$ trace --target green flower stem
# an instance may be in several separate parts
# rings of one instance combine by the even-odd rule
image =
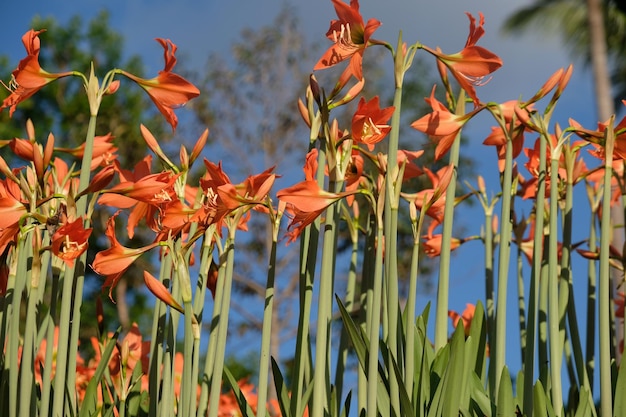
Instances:
[[[454,171],[450,182],[446,190],[446,197],[444,209],[444,215],[440,261],[439,276],[437,290],[437,300],[435,322],[435,352],[447,345],[448,331],[449,287],[452,231],[453,225],[454,206],[458,174],[458,170],[460,147],[461,131],[459,131],[451,147],[449,157],[449,162],[453,167]],[[465,114],[465,91],[461,90],[457,101],[455,114],[460,115]]]
[[[229,233],[225,247],[226,263],[223,287],[223,291],[219,315],[219,324],[217,334],[216,348],[214,358],[216,358],[211,376],[211,386],[209,398],[209,404],[214,406],[209,406],[208,417],[217,417],[219,407],[215,406],[219,402],[224,364],[223,359],[225,354],[227,333],[233,277],[233,271],[235,250],[234,243],[236,226],[230,226]]]
[[[494,294],[494,236],[492,224],[493,222],[493,214],[491,210],[485,214],[485,236],[484,240],[485,246],[485,292],[486,308],[487,328],[488,344],[493,344],[495,341],[495,327]]]
[[[72,317],[72,312],[80,312],[83,298],[84,267],[86,263],[86,252],[75,260],[74,267],[68,267],[64,277],[61,298],[67,301],[62,303],[59,321],[59,332],[56,371],[54,382],[55,389],[53,399],[53,417],[65,416],[65,400],[66,388],[69,393],[70,403],[75,405],[75,382],[76,378],[75,365],[75,358],[70,361],[75,366],[70,370],[68,366],[68,358],[70,354],[75,356],[77,350],[70,350],[72,347],[76,349],[78,342],[78,329],[80,325],[80,314],[76,317]],[[81,168],[79,190],[86,189],[90,181],[90,169],[93,152],[93,145],[95,134],[97,114],[90,115]],[[78,218],[86,215],[87,198],[83,197],[76,202],[76,214]],[[89,219],[85,219],[85,226],[89,225]]]
[[[163,348],[164,335],[167,317],[167,306],[159,299],[155,297],[155,305],[153,311],[150,350],[150,360],[148,373],[149,377],[149,388],[150,392],[158,392],[160,386],[163,357],[164,353]],[[166,279],[167,273],[171,268],[171,258],[170,254],[166,253],[161,257],[159,279],[164,286],[169,287],[169,279]],[[155,417],[157,414],[159,403],[161,397],[156,395],[150,395],[149,417]]]
[[[220,324],[219,320],[224,291],[224,286],[226,271],[226,263],[221,263],[218,270],[218,274],[214,296],[212,317],[210,325],[209,342],[207,349],[207,353],[205,357],[205,365],[202,380],[201,393],[200,397],[198,415],[205,416],[209,398],[215,364],[218,336]],[[221,260],[224,254],[218,239],[218,252]]]
[[[373,285],[369,291],[371,300],[371,315],[368,308],[368,316],[367,334],[369,337],[369,349],[367,375],[367,417],[377,417],[378,413],[377,408],[378,368],[379,336],[381,309],[381,299],[383,275],[383,246],[381,243],[383,239],[383,228],[380,219],[377,226],[376,252],[375,261]]]
[[[524,289],[523,258],[523,253],[519,245],[518,247],[516,259],[517,263],[517,274],[518,306],[518,315],[520,338],[521,358],[524,358],[527,346],[526,343],[526,334],[527,330],[526,315],[525,288]]]
[[[404,326],[406,334],[405,363],[405,370],[404,381],[406,392],[411,396],[413,392],[414,379],[415,373],[415,326],[417,283],[419,272],[419,259],[422,229],[425,216],[424,217],[421,212],[414,232],[414,242],[412,254],[409,282],[409,290],[404,314],[405,320]]]
[[[276,250],[281,217],[279,214],[273,221],[272,243],[269,261],[266,286],[262,333],[259,370],[259,382],[257,388],[257,417],[265,417],[267,406],[266,408],[269,377],[269,372],[272,329],[272,322],[274,302],[274,286],[276,271]]]
[[[53,351],[54,347],[54,343],[46,343],[45,361],[42,378],[43,385],[41,389],[41,400],[39,410],[39,417],[47,417],[49,414],[49,410],[52,378],[51,378],[54,359]],[[55,330],[54,319],[56,317],[57,311],[60,276],[63,272],[53,266],[50,310],[48,316],[50,320],[48,320],[46,331],[46,341],[54,340],[54,334]]]
[[[190,417],[195,416],[196,394],[196,389],[197,383],[192,379],[193,375],[192,367],[194,352],[194,345],[195,343],[193,317],[194,318],[192,302],[190,300],[184,302],[184,345],[183,350],[185,359],[183,364],[183,368],[180,404],[182,411],[180,415],[184,417]]]
[[[506,145],[505,167],[503,175],[502,186],[502,197],[500,229],[500,239],[498,263],[498,274],[496,308],[496,337],[493,354],[494,354],[495,389],[492,394],[499,392],[500,379],[505,365],[506,349],[506,317],[508,273],[510,253],[511,225],[512,181],[512,141],[508,139]]]
[[[550,373],[552,388],[552,403],[556,417],[560,416],[563,408],[561,373],[563,350],[560,333],[559,295],[558,228],[558,174],[559,162],[558,155],[555,159],[554,150],[551,162],[550,212],[549,223],[548,300],[548,317],[549,337],[550,359]]]
[[[576,368],[578,384],[586,389],[589,395],[589,399],[593,402],[591,387],[582,348],[575,305],[573,281],[571,261],[573,218],[573,207],[574,165],[576,156],[576,152],[572,150],[570,145],[567,146],[565,156],[566,160],[567,178],[565,200],[563,211],[563,236],[561,262],[561,280],[566,283],[568,287],[567,316],[571,342]],[[592,408],[594,414],[595,416],[595,408]]]
[[[378,247],[377,243],[378,228],[375,214],[370,209],[368,217],[369,219],[366,231],[365,242],[361,272],[361,291],[360,302],[362,307],[360,311],[361,330],[367,335],[371,326],[374,297],[373,289],[374,285],[377,262],[383,261],[377,259],[377,253]],[[369,399],[368,395],[369,384],[365,366],[359,366],[358,379],[358,414],[364,413],[367,408]]]
[[[398,362],[399,348],[398,324],[399,308],[398,271],[397,232],[399,198],[402,185],[402,175],[403,169],[399,169],[397,159],[399,143],[402,96],[402,88],[406,64],[403,51],[402,32],[400,32],[394,57],[394,63],[395,87],[393,105],[395,109],[390,122],[391,130],[389,135],[385,194],[384,226],[385,244],[385,274],[387,295],[386,299],[387,313],[387,336],[386,340],[389,354],[388,361],[391,406],[394,414],[399,415],[400,411],[400,399],[398,381],[396,377],[392,377],[394,367],[393,362]]]
[[[11,301],[12,305],[8,315],[10,322],[9,338],[7,349],[8,354],[6,355],[9,359],[5,365],[9,367],[9,417],[15,417],[18,415],[18,402],[20,398],[18,394],[19,382],[18,350],[20,338],[19,325],[20,327],[22,297],[26,284],[26,280],[30,275],[28,265],[28,260],[30,253],[32,233],[28,233],[18,238],[18,250],[17,269],[14,277],[8,279],[14,282]],[[8,286],[7,293],[12,289]]]
[[[587,279],[586,332],[585,361],[591,393],[594,385],[595,359],[595,338],[597,289],[596,285],[597,277],[596,261],[588,260]],[[590,200],[591,205],[590,228],[588,244],[590,252],[595,253],[597,250],[597,227],[596,223],[597,213],[599,206],[595,201],[593,188],[590,184],[586,184]]]
[[[610,266],[609,262],[610,242],[612,234],[612,227],[610,219],[612,166],[614,142],[613,118],[605,128],[605,159],[601,227],[600,262],[598,293],[599,317],[599,357],[600,379],[600,407],[602,416],[612,416],[612,404],[611,351],[610,346],[611,342],[610,327]]]
[[[167,393],[162,396],[161,409],[161,413],[167,415],[174,406],[178,400],[180,404],[181,398],[174,397],[174,387],[175,383],[174,374],[175,361],[177,349],[177,345],[176,341],[181,313],[170,308],[169,311],[169,319],[166,324],[165,331],[165,349],[163,363],[163,386],[162,391]],[[171,253],[172,268],[166,271],[167,276],[170,277],[171,287],[171,292],[174,299],[179,299],[181,295],[181,283],[179,279],[174,279],[176,264],[178,262],[176,253]]]
[[[532,264],[528,298],[526,340],[525,344],[527,348],[524,353],[523,361],[524,383],[524,400],[523,409],[524,413],[531,417],[533,412],[533,388],[535,380],[534,375],[536,359],[535,341],[537,336],[537,309],[539,302],[539,279],[542,269],[544,232],[543,234],[544,220],[545,194],[547,170],[547,140],[544,135],[540,135],[539,162],[535,206],[535,215]]]
[[[321,221],[319,216],[312,224],[305,228],[300,239],[300,269],[299,273],[300,289],[300,305],[294,361],[295,376],[291,385],[291,407],[290,411],[292,416],[301,416],[304,411],[304,405],[301,398],[303,390],[306,371],[312,369],[312,356],[310,347],[309,332],[315,273],[317,265],[317,250]],[[316,179],[321,188],[324,182],[325,174],[326,156],[325,152],[318,152],[318,167]],[[317,136],[312,130],[310,151]]]
[[[36,414],[36,388],[34,382],[34,371],[37,364],[32,362],[36,352],[37,329],[36,316],[38,305],[42,305],[39,296],[39,290],[40,286],[45,286],[45,275],[42,280],[42,265],[41,258],[37,247],[35,251],[32,251],[32,243],[29,247],[30,256],[32,260],[30,274],[24,275],[25,278],[30,276],[30,280],[26,282],[28,303],[26,313],[26,317],[24,329],[24,339],[20,365],[21,369],[20,382],[20,395],[19,414],[24,417],[28,417]],[[32,233],[40,233],[34,229],[28,236],[32,239]],[[47,257],[50,252],[46,251]]]
[[[346,286],[345,307],[348,312],[353,313],[355,310],[355,302],[357,298],[356,292],[357,292],[356,286],[359,244],[358,246],[358,219],[351,219],[346,207],[343,203],[341,207],[347,220],[349,230],[352,244],[349,269]],[[343,392],[344,377],[346,370],[346,364],[350,346],[349,337],[345,327],[342,326],[338,350],[337,363],[335,370],[335,387],[336,397],[338,401],[337,408],[339,410]]]
[[[329,404],[330,394],[329,390],[331,342],[330,333],[335,273],[335,257],[337,233],[337,223],[339,215],[340,204],[334,204],[326,209],[326,219],[324,227],[318,303],[315,358],[315,363],[313,375],[313,388],[312,417],[322,417],[331,411],[326,408]],[[330,188],[334,189],[336,185],[331,181]]]
[[[205,231],[203,241],[201,253],[201,259],[199,271],[199,277],[196,291],[194,297],[194,314],[197,320],[199,328],[202,329],[203,319],[203,312],[205,304],[207,285],[210,267],[213,261],[212,255],[213,249],[212,237],[214,232],[214,227],[210,227]],[[208,386],[205,381],[204,376],[209,374],[205,366],[205,373],[200,383],[201,389],[200,401],[198,403],[197,415],[206,415],[206,410],[208,399]],[[193,373],[192,381],[198,381],[199,375],[200,351],[200,340],[198,340],[194,346]],[[205,357],[205,365],[209,362],[209,358]]]

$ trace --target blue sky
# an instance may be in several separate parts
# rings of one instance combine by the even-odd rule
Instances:
[[[132,0],[49,1],[32,0],[12,3],[10,13],[0,26],[1,52],[9,55],[15,64],[24,56],[20,39],[34,15],[55,17],[61,24],[79,12],[87,21],[105,7],[110,11],[112,27],[125,37],[125,49],[129,54],[140,53],[145,59],[149,74],[162,69],[162,49],[153,39],[157,37],[169,38],[179,46],[179,56],[190,60],[193,66],[200,70],[210,52],[226,53],[232,41],[238,39],[240,31],[246,27],[256,28],[272,22],[283,3],[293,4],[299,14],[303,32],[311,39],[323,40],[330,20],[335,16],[331,1],[215,0],[196,1]],[[486,101],[502,101],[531,96],[555,70],[570,64],[571,60],[557,39],[534,34],[505,37],[500,30],[503,17],[530,2],[521,0],[494,1],[490,0],[447,0],[441,1],[361,0],[361,11],[365,19],[376,17],[384,24],[376,33],[376,38],[395,43],[399,29],[403,29],[403,38],[410,43],[419,41],[430,46],[440,46],[444,51],[456,52],[464,46],[468,28],[467,11],[475,15],[481,10],[486,16],[486,35],[479,43],[500,56],[505,64],[493,77],[490,83],[478,90],[479,97]],[[481,250],[479,242],[471,242],[459,250],[452,263],[464,266],[453,270],[450,308],[462,311],[466,303],[484,297]],[[561,101],[555,117],[563,125],[570,116],[589,128],[595,125],[595,110],[590,72],[580,63],[575,62],[574,76]],[[494,150],[480,145],[489,131],[490,122],[482,117],[469,125],[467,132],[473,145],[469,147],[472,157],[492,171],[496,160]],[[510,329],[517,329],[515,317],[515,286],[512,280],[510,286],[509,313],[512,318]],[[488,189],[496,190],[497,176],[486,177]],[[429,298],[422,295],[419,300],[421,307]],[[520,353],[509,352],[514,363]],[[480,210],[474,215],[481,216]]]

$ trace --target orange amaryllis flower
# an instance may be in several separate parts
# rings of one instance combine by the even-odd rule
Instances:
[[[457,115],[451,112],[439,101],[435,97],[435,90],[436,86],[433,86],[430,97],[425,99],[434,111],[411,123],[411,127],[428,135],[437,143],[435,151],[435,159],[438,160],[448,152],[452,145],[458,133],[467,121],[475,114],[483,108],[481,107],[465,115]]]
[[[437,257],[441,255],[442,243],[442,234],[434,234],[436,235],[424,236],[425,240],[423,242],[424,252],[428,257],[433,258]],[[452,237],[450,245],[450,251],[454,251],[464,242],[460,239]]]
[[[174,298],[162,282],[157,279],[147,271],[144,271],[144,282],[149,290],[158,298],[162,301],[167,304],[181,313],[184,313],[184,309]]]
[[[92,232],[92,228],[84,229],[83,218],[77,218],[75,221],[66,223],[57,230],[52,237],[51,247],[53,254],[61,259],[70,267],[74,265],[74,260],[84,253],[88,247],[88,239]]]
[[[265,200],[276,178],[276,174],[272,173],[274,166],[259,174],[250,176],[242,183],[237,185],[226,183],[217,187],[217,193],[226,208],[233,210],[243,206],[254,206],[265,203]]]
[[[331,67],[347,59],[350,59],[350,73],[356,77],[359,81],[363,79],[362,68],[362,59],[365,48],[369,45],[371,35],[381,24],[377,19],[369,19],[366,25],[360,13],[358,0],[351,0],[349,5],[340,0],[332,0],[335,8],[336,13],[339,19],[331,21],[330,27],[326,35],[334,44],[327,50],[314,67],[314,71]]]
[[[182,106],[200,94],[199,90],[191,83],[181,76],[172,72],[177,60],[176,61],[175,53],[177,49],[176,45],[169,40],[158,38],[155,40],[159,42],[164,49],[164,58],[165,62],[164,69],[160,71],[157,77],[150,79],[144,79],[122,70],[121,73],[141,86],[148,94],[164,117],[175,131],[178,121],[173,109]]]
[[[482,47],[475,45],[484,33],[484,17],[481,12],[479,15],[480,19],[478,27],[476,25],[476,20],[471,14],[467,13],[470,23],[469,34],[464,48],[459,52],[451,55],[443,54],[439,48],[433,49],[423,46],[424,49],[436,57],[450,71],[461,87],[474,101],[476,107],[479,103],[474,87],[486,84],[484,77],[492,73],[502,66],[502,62],[500,58],[490,51]]]
[[[377,96],[366,102],[363,96],[359,101],[357,109],[352,120],[352,137],[355,142],[362,143],[368,146],[369,151],[374,150],[374,145],[382,140],[390,131],[392,127],[387,124],[395,109],[393,106],[381,109],[379,105],[379,97]]]
[[[448,316],[452,319],[454,328],[458,325],[459,321],[462,321],[464,329],[465,335],[469,336],[470,329],[471,325],[475,312],[475,305],[467,303],[465,309],[462,314],[458,314],[456,311],[450,310],[448,312]]]
[[[433,188],[422,190],[414,194],[402,194],[404,198],[412,202],[421,213],[425,208],[425,214],[434,219],[439,225],[443,220],[444,211],[446,196],[446,191],[454,173],[454,165],[449,165],[442,168],[435,173],[426,168],[423,169],[433,185]]]
[[[133,249],[122,246],[116,238],[115,227],[115,219],[119,213],[119,211],[109,218],[105,234],[109,240],[111,247],[97,253],[91,266],[95,272],[106,277],[103,288],[109,287],[109,297],[112,297],[112,291],[121,277],[121,276],[139,256],[159,245],[158,240],[144,247]]]
[[[27,53],[27,57],[21,60],[18,66],[12,73],[12,79],[9,85],[10,95],[5,99],[0,107],[0,111],[8,107],[11,117],[15,110],[17,105],[33,95],[47,84],[60,78],[74,74],[72,72],[54,73],[50,73],[42,69],[39,63],[40,43],[39,34],[46,30],[42,30],[36,31],[32,29],[23,35],[22,40]]]

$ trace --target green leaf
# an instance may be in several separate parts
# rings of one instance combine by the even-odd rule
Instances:
[[[491,417],[492,413],[492,405],[490,400],[486,392],[482,381],[479,376],[472,372],[470,379],[470,394],[471,400],[476,406],[480,411],[480,415]]]
[[[108,364],[116,344],[119,335],[121,331],[121,327],[119,327],[107,344],[103,353],[102,354],[100,362],[86,389],[84,399],[81,407],[79,417],[88,417],[96,414],[98,398],[97,395],[97,388],[102,379],[104,372],[108,366]]]
[[[227,378],[233,392],[237,400],[243,417],[255,417],[255,413],[249,405],[245,397],[241,391],[237,382],[237,381],[225,365],[222,374]]]
[[[285,417],[290,417],[289,411],[291,406],[291,400],[286,386],[285,385],[283,376],[278,365],[272,356],[271,360],[272,372],[274,379],[275,386],[278,398],[279,405],[281,410],[281,415]]]
[[[545,393],[543,386],[539,379],[534,386],[533,393],[533,417],[548,417],[547,404]]]
[[[580,401],[576,410],[575,417],[583,417],[590,416],[595,414],[591,408],[589,391],[583,385],[580,389]],[[620,414],[616,410],[614,416],[621,416],[625,414]]]
[[[614,416],[626,416],[626,395],[618,394],[626,392],[626,366],[622,365],[619,370],[617,380],[615,391],[614,400]]]
[[[513,397],[512,387],[512,383],[508,369],[509,368],[505,366],[502,371],[498,393],[497,404],[497,409],[496,416],[509,417],[515,415],[515,405]]]
[[[387,381],[384,377],[384,371],[379,363],[379,370],[378,375],[374,376],[367,375],[367,368],[368,348],[369,340],[360,327],[356,326],[349,313],[345,308],[340,299],[336,295],[336,298],[343,322],[356,353],[360,364],[365,373],[367,378],[374,377],[378,378],[377,402],[379,410],[389,410],[391,406],[390,402],[388,385]],[[385,344],[381,342],[381,346]]]

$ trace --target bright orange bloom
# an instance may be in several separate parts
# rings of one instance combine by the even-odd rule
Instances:
[[[390,132],[391,128],[387,123],[392,116],[395,109],[393,106],[381,109],[379,105],[379,97],[377,96],[366,102],[363,96],[359,101],[357,109],[352,120],[352,137],[355,142],[366,144],[371,152],[374,148],[374,145],[379,142]]]
[[[484,85],[488,80],[484,80],[484,77],[490,74],[502,66],[502,62],[500,58],[488,50],[475,44],[484,35],[484,16],[479,12],[480,19],[478,27],[476,25],[476,20],[471,14],[467,13],[470,23],[469,34],[465,46],[460,52],[449,55],[443,54],[439,48],[433,49],[423,46],[424,49],[434,55],[450,71],[461,87],[474,101],[476,107],[479,103],[474,86]]]
[[[424,252],[428,257],[433,258],[441,255],[442,243],[442,234],[435,234],[437,235],[424,236],[426,240],[423,240]],[[456,238],[452,237],[450,245],[450,252],[455,250],[464,242],[460,239]]]
[[[331,67],[347,59],[350,59],[349,72],[356,77],[359,81],[363,79],[362,68],[362,59],[365,48],[368,46],[370,37],[373,33],[381,24],[377,19],[369,19],[366,25],[360,13],[358,0],[351,0],[349,5],[340,0],[332,0],[339,20],[332,20],[326,36],[335,43],[327,50],[314,67],[314,71]]]
[[[500,109],[504,120],[508,128],[513,121],[514,125],[512,131],[512,154],[514,160],[521,153],[524,143],[524,133],[527,129],[524,123],[528,120],[528,113],[520,112],[520,102],[516,100],[512,100],[501,104]],[[499,168],[501,172],[504,170],[507,138],[501,127],[492,127],[492,133],[484,140],[483,145],[496,146],[498,154],[498,158]],[[535,110],[532,104],[524,108],[529,111]],[[519,115],[526,116],[526,119],[520,120]]]
[[[109,218],[105,234],[109,240],[111,247],[97,253],[91,266],[95,272],[106,277],[103,288],[109,287],[109,297],[112,297],[112,292],[122,275],[139,256],[159,245],[158,241],[141,248],[132,249],[122,246],[116,238],[115,229],[115,219],[119,211]]]
[[[178,311],[184,314],[184,309],[174,298],[167,288],[163,284],[162,282],[157,279],[147,271],[144,271],[144,282],[149,290],[158,298],[162,301]]]
[[[448,316],[452,319],[454,328],[456,328],[460,320],[462,320],[463,325],[466,336],[469,336],[470,329],[472,321],[474,316],[475,310],[475,305],[467,303],[465,309],[460,316],[456,311],[450,310],[448,312]]]
[[[57,230],[52,237],[51,249],[54,254],[65,262],[70,267],[74,265],[74,260],[87,250],[88,246],[88,239],[92,232],[91,228],[85,230],[82,217],[75,220],[75,221],[66,223]]]
[[[168,39],[157,38],[156,41],[159,42],[164,49],[164,58],[165,62],[164,69],[160,71],[157,77],[150,79],[144,79],[122,70],[121,73],[137,83],[146,91],[164,117],[175,131],[178,121],[173,109],[182,106],[200,94],[199,90],[191,83],[181,76],[172,72],[177,60],[175,56],[177,46]]]
[[[32,29],[23,35],[22,40],[27,53],[27,57],[21,60],[18,66],[12,73],[12,79],[9,85],[11,92],[10,96],[5,99],[0,107],[0,111],[9,106],[10,117],[14,113],[16,106],[33,95],[47,84],[60,78],[74,74],[71,72],[65,72],[52,74],[42,69],[39,63],[40,43],[39,34],[46,30],[42,30],[36,31]]]
[[[448,152],[452,145],[458,133],[467,121],[482,108],[477,109],[465,115],[457,115],[451,112],[440,102],[435,97],[435,90],[436,86],[433,86],[430,97],[425,100],[431,107],[434,111],[411,123],[411,127],[428,135],[437,143],[435,151],[435,160],[438,160]]]
[[[443,219],[446,196],[446,191],[454,173],[454,166],[448,165],[434,173],[428,169],[424,168],[425,173],[429,178],[434,188],[422,190],[414,194],[403,194],[404,198],[412,202],[421,211],[426,208],[425,214],[434,219],[438,225]]]

